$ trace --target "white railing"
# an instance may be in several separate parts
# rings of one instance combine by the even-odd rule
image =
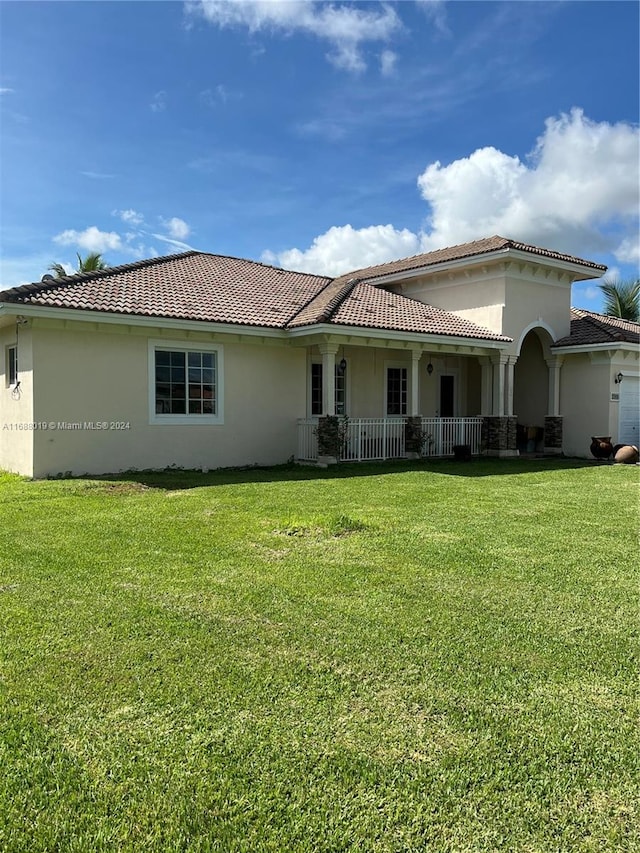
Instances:
[[[468,445],[471,449],[471,453],[475,455],[480,452],[481,442],[482,417],[468,417],[464,418],[422,418],[422,432],[429,437],[425,443],[422,456],[437,457],[454,455],[453,446],[458,445]]]
[[[368,461],[401,458],[405,456],[405,418],[401,417],[389,418],[349,418],[345,445],[341,457],[341,461]],[[421,426],[426,438],[422,455],[429,457],[452,456],[454,445],[470,445],[472,455],[480,453],[482,417],[469,417],[465,418],[422,418]],[[297,459],[303,461],[316,461],[318,457],[317,435],[318,417],[298,419],[298,438]]]
[[[313,418],[298,419],[298,443],[296,459],[306,461],[316,461],[318,457],[318,448],[316,431],[318,424],[318,417]]]

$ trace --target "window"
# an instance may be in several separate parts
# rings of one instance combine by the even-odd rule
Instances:
[[[386,403],[386,415],[406,415],[407,411],[407,369],[404,367],[387,367],[387,374]]]
[[[6,348],[6,363],[5,374],[7,387],[12,387],[16,385],[18,380],[17,347],[17,345],[13,345]]]
[[[221,347],[191,349],[185,345],[150,343],[150,406],[151,422],[159,423],[221,422]]]
[[[323,367],[322,363],[311,363],[311,414],[314,416],[323,414],[323,391],[322,387]],[[337,363],[335,366],[335,413],[338,415],[346,415],[346,370],[342,371]]]

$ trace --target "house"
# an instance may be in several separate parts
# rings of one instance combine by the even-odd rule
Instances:
[[[0,468],[35,477],[164,467],[207,468],[318,459],[317,418],[335,414],[349,415],[343,458],[366,459],[402,456],[408,451],[407,423],[418,427],[412,450],[428,455],[448,455],[458,443],[501,457],[532,449],[588,457],[591,435],[611,435],[614,441],[638,444],[639,325],[569,308],[572,282],[600,278],[605,266],[497,236],[329,278],[280,269],[251,261],[192,251],[0,291]]]

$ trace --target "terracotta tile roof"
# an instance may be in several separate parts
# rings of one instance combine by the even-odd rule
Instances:
[[[353,271],[335,280],[345,282],[351,279],[366,280],[436,265],[441,263],[454,261],[502,250],[513,249],[552,259],[573,263],[600,271],[606,271],[606,266],[561,253],[494,235],[494,236],[425,253]]]
[[[587,345],[591,344],[624,342],[629,343],[640,344],[640,323],[621,319],[584,310],[572,308],[571,315],[570,334],[554,343],[552,347]]]
[[[605,267],[569,256],[496,236],[360,270],[335,279],[285,270],[248,260],[193,251],[123,265],[105,270],[24,285],[0,292],[0,301],[49,307],[256,326],[285,329],[327,323],[378,329],[501,341],[509,339],[445,311],[367,283],[372,278],[510,248],[581,264],[599,270]],[[626,328],[602,333],[612,335],[632,334]],[[584,324],[576,334],[586,335]],[[574,342],[573,324],[572,335],[566,341]]]
[[[349,291],[341,303],[333,310],[329,322],[333,324],[420,333],[509,342],[511,339],[475,324],[449,312],[366,283],[357,283]]]
[[[185,253],[147,260],[110,268],[105,271],[72,275],[62,279],[23,285],[0,293],[0,301],[82,310],[283,328],[331,280],[325,277],[287,271],[252,261],[191,251]]]

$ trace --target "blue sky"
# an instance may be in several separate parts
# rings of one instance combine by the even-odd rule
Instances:
[[[323,3],[294,0],[287,2],[0,2],[0,108],[1,112],[0,237],[2,287],[39,279],[54,260],[73,268],[76,252],[100,251],[111,265],[192,248],[329,274],[498,233],[606,263],[615,277],[638,275],[638,58],[639,4],[634,2],[477,2]],[[601,301],[594,285],[576,285],[573,304],[597,310]]]

